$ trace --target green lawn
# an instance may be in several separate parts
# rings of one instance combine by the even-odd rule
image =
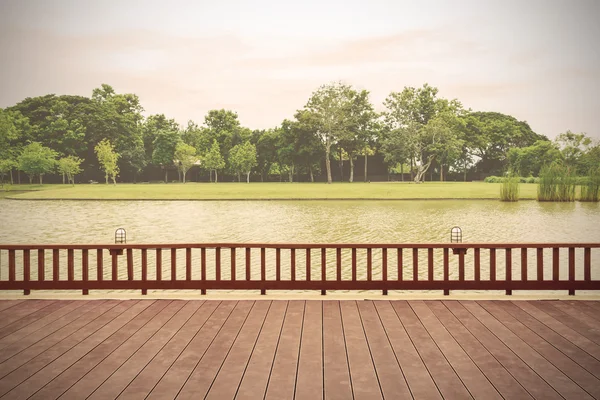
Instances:
[[[127,184],[107,185],[103,184],[55,185],[13,185],[10,192],[2,192],[6,197],[26,199],[194,199],[357,199],[440,199],[444,198],[463,199],[499,199],[500,184],[477,182],[468,183],[454,182],[427,182],[422,184],[391,182],[372,183],[334,183],[330,185],[323,183],[236,183],[136,184]],[[520,199],[536,198],[537,184],[520,184]],[[31,192],[16,192],[25,189],[36,189]]]

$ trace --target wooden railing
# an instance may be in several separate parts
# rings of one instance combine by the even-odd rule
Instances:
[[[144,295],[149,290],[177,289],[182,290],[200,290],[203,295],[208,290],[260,290],[263,295],[268,290],[318,290],[324,295],[327,290],[376,290],[386,294],[391,290],[441,290],[447,295],[452,290],[501,290],[510,295],[513,290],[564,290],[573,295],[576,290],[600,290],[600,243],[434,244],[259,244],[216,243],[210,244],[32,245],[0,245],[0,290],[23,290],[26,295],[32,290],[81,290],[85,295],[91,290],[141,290]],[[592,253],[598,253],[593,257],[597,264],[592,266]]]

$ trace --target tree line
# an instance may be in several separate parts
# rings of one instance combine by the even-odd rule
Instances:
[[[534,132],[526,122],[501,113],[466,110],[459,100],[439,97],[437,88],[425,84],[419,88],[405,87],[400,92],[391,92],[384,102],[383,112],[376,112],[367,90],[360,90],[339,81],[320,86],[293,116],[272,129],[252,130],[240,124],[237,113],[231,110],[209,110],[201,126],[190,120],[185,127],[162,114],[142,116],[143,109],[137,94],[118,94],[111,86],[104,84],[93,90],[91,97],[52,94],[26,99],[6,109],[0,109],[0,176],[12,182],[23,172],[32,180],[37,176],[41,184],[44,175],[57,173],[62,175],[63,183],[75,181],[75,176],[96,177],[103,173],[106,182],[143,180],[151,171],[161,170],[167,183],[171,171],[177,171],[179,180],[185,182],[188,171],[195,167],[207,174],[210,181],[217,182],[222,174],[249,182],[251,178],[263,181],[277,175],[291,182],[301,176],[312,182],[319,178],[333,182],[332,164],[349,164],[349,183],[355,180],[355,166],[359,156],[364,167],[363,179],[368,181],[368,158],[376,155],[383,159],[388,171],[410,175],[415,182],[423,182],[428,171],[443,181],[449,173],[467,180],[468,174],[500,175],[511,169],[525,176],[537,176],[542,166],[555,162],[565,163],[583,175],[590,168],[600,165],[600,145],[583,133],[565,132],[552,141],[545,136]]]

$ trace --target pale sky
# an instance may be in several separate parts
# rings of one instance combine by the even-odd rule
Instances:
[[[11,106],[22,99],[52,93],[91,96],[92,90],[104,82],[113,86],[118,93],[138,93],[146,115],[162,113],[184,125],[190,118],[201,125],[208,110],[224,108],[236,111],[242,124],[252,129],[272,128],[304,106],[310,95],[321,84],[339,80],[370,91],[375,108],[382,111],[382,102],[391,91],[401,91],[404,86],[420,86],[426,82],[439,88],[441,97],[458,99],[472,110],[501,112],[529,122],[534,131],[552,138],[565,131],[585,132],[600,141],[600,59],[600,0],[531,0],[513,1],[378,0],[358,1],[310,0],[289,2],[281,0],[242,1],[130,0],[0,0],[0,107]]]

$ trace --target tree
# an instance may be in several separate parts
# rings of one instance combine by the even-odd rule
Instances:
[[[234,171],[237,173],[245,173],[247,178],[247,183],[249,183],[249,179],[250,173],[253,167],[257,166],[257,154],[255,145],[248,141],[243,144],[239,144],[233,147],[230,151],[230,162]]]
[[[19,154],[19,140],[22,139],[23,133],[29,126],[27,118],[23,117],[19,111],[13,111],[0,109],[0,173],[2,184],[4,181],[4,175],[8,173],[12,184],[13,182],[12,170],[18,167],[17,158]]]
[[[56,164],[56,159],[57,153],[53,150],[47,147],[42,146],[39,142],[32,142],[24,148],[19,158],[19,168],[27,174],[31,183],[35,175],[39,175],[39,180],[40,186],[43,182],[43,175],[52,172]]]
[[[74,176],[81,172],[80,164],[84,161],[77,157],[73,156],[67,156],[69,157],[64,157],[58,160],[57,165],[58,170],[63,176],[63,185],[65,182],[65,175],[67,178],[68,182],[74,184]]]
[[[209,172],[211,175],[211,183],[212,181],[212,173],[214,170],[215,176],[215,183],[218,182],[218,177],[217,172],[225,167],[225,162],[220,152],[219,145],[216,139],[214,139],[209,151],[205,154],[202,161],[204,166]]]
[[[174,155],[176,161],[181,172],[182,172],[183,181],[184,185],[186,181],[186,174],[189,169],[198,162],[198,158],[196,155],[196,149],[192,146],[189,145],[182,142],[179,142],[176,147]]]
[[[518,171],[521,176],[538,176],[540,171],[544,166],[548,166],[557,161],[561,160],[562,156],[557,144],[549,141],[541,140],[536,142],[531,146],[519,148],[513,148],[508,151],[508,155],[509,169],[513,171]]]
[[[173,165],[176,148],[181,139],[177,131],[169,130],[162,130],[157,133],[153,143],[153,147],[152,160],[153,164],[161,166],[165,172],[165,183],[168,183],[168,168]]]
[[[340,133],[345,128],[347,112],[351,99],[350,86],[337,82],[324,85],[317,89],[311,96],[305,107],[305,109],[311,113],[311,121],[314,128],[321,140],[325,153],[325,158],[327,174],[327,182],[332,183],[331,167],[330,163],[331,147],[335,144]]]
[[[17,167],[18,167],[18,163],[12,160],[8,159],[0,159],[0,186],[4,186],[4,178],[6,174],[10,174],[13,169]],[[13,183],[12,180],[11,178],[11,183]]]
[[[116,177],[119,173],[118,161],[121,155],[114,151],[114,147],[108,139],[104,139],[96,145],[94,149],[98,160],[101,166],[105,173],[106,184],[108,184],[109,175],[112,180],[114,185],[116,185]]]
[[[565,164],[570,167],[575,168],[581,173],[585,174],[588,171],[579,163],[580,159],[589,149],[592,145],[592,139],[584,133],[573,133],[570,130],[557,136],[555,142],[562,154]]]

